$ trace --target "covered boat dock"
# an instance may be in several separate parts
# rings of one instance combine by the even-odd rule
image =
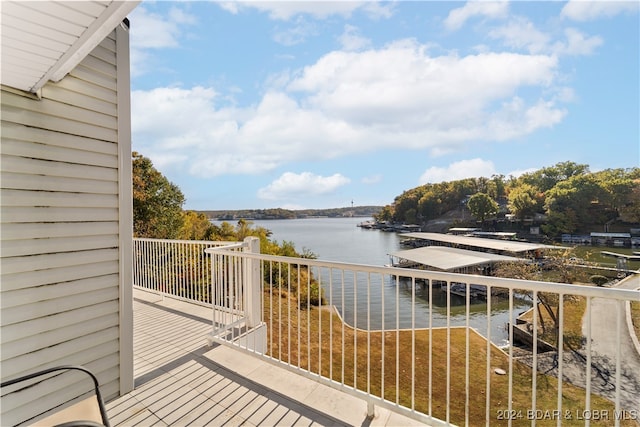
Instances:
[[[558,250],[569,249],[566,247],[550,245],[518,241],[486,238],[437,233],[419,232],[402,234],[406,239],[403,244],[412,247],[420,248],[425,246],[434,247],[446,247],[460,249],[487,254],[494,254],[531,258],[541,258],[543,250]]]
[[[529,262],[527,259],[477,251],[447,247],[439,246],[427,246],[412,249],[394,252],[389,254],[392,258],[392,265],[395,267],[408,268],[418,268],[456,273],[489,275],[493,265],[499,262]]]

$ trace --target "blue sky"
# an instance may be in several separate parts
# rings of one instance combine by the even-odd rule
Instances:
[[[159,170],[184,191],[187,209],[318,208],[387,204],[404,191],[422,184],[498,174],[513,176],[568,160],[589,165],[592,171],[640,166],[640,31],[639,2],[589,1],[550,2],[368,1],[193,2],[143,1],[131,15],[132,119],[133,149],[150,158]]]

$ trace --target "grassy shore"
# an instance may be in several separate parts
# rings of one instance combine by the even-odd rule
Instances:
[[[563,305],[563,315],[564,319],[563,340],[565,350],[581,347],[582,333],[582,321],[586,308],[586,299],[583,297],[571,296],[565,298]],[[553,324],[553,319],[546,309],[540,305],[539,316],[537,323],[539,331],[538,338],[555,346],[557,340]],[[522,319],[533,322],[533,309],[522,315]],[[558,315],[558,309],[555,305],[552,310],[557,317]],[[542,328],[541,316],[546,326],[544,332]]]
[[[487,346],[487,341],[477,333],[462,328],[403,331],[368,332],[354,329],[344,324],[338,315],[326,307],[300,311],[295,298],[286,293],[277,291],[265,293],[265,319],[269,325],[268,351],[271,355],[291,364],[331,378],[336,381],[411,408],[413,400],[415,410],[464,426],[467,413],[465,402],[468,396],[468,416],[471,425],[483,424],[487,411],[492,425],[501,426],[509,424],[506,419],[499,419],[508,408],[509,376],[495,373],[496,367],[509,372],[509,356],[493,346]],[[514,360],[512,367],[513,375],[512,411],[515,426],[532,424],[527,412],[532,408],[532,369]],[[585,391],[566,383],[562,385],[563,425],[584,425],[584,420],[578,419],[585,407]],[[537,373],[536,407],[543,415],[557,407],[557,378]],[[614,405],[608,400],[592,394],[591,409],[613,413]],[[556,425],[557,419],[540,419],[536,425]],[[592,425],[609,426],[613,420],[592,420]],[[491,372],[488,399],[486,371],[488,364]],[[465,381],[467,353],[469,366],[469,384]],[[633,422],[623,421],[622,426],[638,426]],[[451,366],[450,375],[447,380],[447,366]],[[451,402],[447,415],[447,399]]]

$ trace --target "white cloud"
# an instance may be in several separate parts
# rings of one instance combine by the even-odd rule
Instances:
[[[591,55],[595,49],[603,44],[603,40],[598,36],[588,36],[576,29],[572,28],[565,29],[564,34],[567,40],[553,43],[551,35],[537,29],[532,22],[525,18],[521,17],[515,17],[506,25],[497,27],[488,32],[488,36],[494,39],[501,40],[505,46],[518,50],[525,50],[532,54],[580,55]]]
[[[218,2],[219,6],[229,12],[235,14],[239,13],[246,8],[254,8],[259,10],[268,14],[271,19],[285,21],[299,15],[309,15],[320,19],[324,19],[334,15],[348,17],[355,11],[360,9],[372,19],[382,18],[391,16],[393,12],[393,5],[370,1],[310,1],[252,1]]]
[[[495,101],[510,98],[523,86],[547,86],[553,82],[557,58],[540,55],[536,56],[505,53],[494,53],[471,55],[465,57],[449,56],[432,57],[427,54],[425,47],[407,39],[378,50],[371,50],[360,53],[338,51],[327,54],[314,64],[304,69],[300,76],[289,84],[290,91],[307,94],[305,106],[322,112],[328,117],[345,121],[360,128],[375,129],[383,135],[393,131],[398,133],[395,143],[402,146],[420,146],[439,145],[451,139],[459,139],[456,133],[482,127],[487,115],[487,107]],[[416,138],[403,138],[403,135],[416,133],[431,137],[430,142]]]
[[[591,55],[595,49],[603,44],[602,38],[598,36],[593,36],[589,37],[578,30],[573,28],[568,28],[564,31],[567,39],[566,42],[559,42],[554,45],[554,51],[559,54],[576,55]]]
[[[395,3],[393,2],[367,1],[363,3],[362,9],[370,18],[375,20],[385,18],[390,18],[394,15]]]
[[[318,32],[315,24],[306,20],[303,16],[298,16],[293,26],[280,30],[281,29],[276,30],[273,40],[285,46],[292,46],[304,42],[307,38],[318,34]]]
[[[427,47],[406,39],[380,49],[360,52],[331,52],[298,72],[284,73],[273,80],[279,83],[265,93],[258,104],[240,108],[228,105],[212,87],[160,88],[149,91],[132,91],[132,127],[135,147],[153,160],[173,161],[172,167],[186,169],[193,175],[208,177],[230,174],[258,174],[293,162],[330,159],[382,149],[404,149],[427,150],[433,155],[463,150],[466,144],[482,141],[503,141],[556,125],[567,113],[561,106],[560,89],[556,88],[557,57],[508,53],[487,53],[465,56],[429,56]]]
[[[366,48],[370,47],[371,41],[364,37],[359,34],[359,30],[357,27],[350,25],[345,25],[344,32],[340,35],[338,39],[342,46],[343,50],[348,51],[357,51]]]
[[[216,1],[219,7],[228,12],[235,15],[239,13],[240,11],[240,2],[236,1]]]
[[[528,50],[530,53],[537,54],[547,51],[551,38],[549,35],[540,31],[528,20],[522,17],[515,17],[506,25],[495,28],[487,33],[490,38],[502,40],[505,45],[511,48]]]
[[[383,178],[383,174],[374,174],[376,175],[367,176],[362,178],[361,182],[364,184],[370,185],[375,184],[382,182]]]
[[[151,50],[174,48],[179,47],[179,39],[185,26],[195,24],[197,18],[178,8],[171,8],[166,17],[149,11],[141,6],[134,9],[130,16],[132,23],[130,34],[131,45],[130,46],[131,72],[134,77],[147,73],[154,65]]]
[[[149,11],[145,8],[141,6],[133,10],[130,16],[132,23],[130,34],[131,40],[131,47],[135,49],[162,48],[173,48],[179,45],[178,39],[181,33],[181,29],[180,25],[194,23],[196,18],[179,9],[173,7],[166,17]]]
[[[506,17],[508,12],[508,1],[468,1],[463,7],[454,9],[452,10],[444,21],[444,26],[449,30],[454,31],[460,29],[465,23],[469,19],[476,16],[480,16],[493,19]]]
[[[640,8],[640,3],[636,1],[603,1],[581,0],[570,0],[563,8],[561,12],[561,16],[578,21],[589,21],[601,18],[608,18],[623,13],[637,13]]]
[[[419,184],[436,183],[447,181],[451,181],[477,177],[490,177],[496,173],[493,162],[477,158],[475,159],[458,161],[453,163],[446,167],[431,167],[424,172],[419,179]]]
[[[325,177],[308,172],[298,174],[290,172],[286,172],[277,179],[267,186],[258,190],[258,197],[262,199],[271,200],[279,200],[328,194],[349,183],[349,179],[338,173]]]

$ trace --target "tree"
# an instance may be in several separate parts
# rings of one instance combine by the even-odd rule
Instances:
[[[529,184],[538,189],[543,193],[551,189],[560,182],[565,181],[572,177],[587,174],[589,171],[588,165],[577,164],[573,162],[568,161],[566,162],[562,162],[550,167],[546,167],[534,172],[522,175],[519,180],[522,182]]]
[[[135,237],[141,237],[171,239],[178,238],[184,223],[182,208],[185,199],[183,194],[177,186],[171,182],[153,167],[151,160],[133,151],[132,155],[133,179],[133,231]]]
[[[410,209],[409,209],[405,212],[404,223],[414,224],[418,221],[416,209],[412,208]]]
[[[430,220],[436,218],[442,214],[443,202],[441,196],[439,196],[443,193],[437,191],[429,190],[422,196],[418,203],[418,210],[420,213],[422,219]]]
[[[567,261],[572,254],[569,250],[563,253],[547,256],[544,260],[544,268],[552,274],[543,274],[539,265],[534,262],[526,263],[520,262],[516,263],[508,262],[498,263],[494,269],[494,276],[512,278],[521,280],[550,281],[556,281],[562,283],[573,283],[580,279],[573,264]],[[566,295],[561,298],[557,293],[549,292],[537,292],[537,302],[533,305],[538,310],[538,319],[542,334],[541,338],[549,342],[557,347],[559,334],[559,320],[558,316],[560,304],[565,304],[575,302],[577,297],[570,295]],[[565,329],[563,336],[563,342],[570,347],[580,346],[582,335],[575,335]],[[528,296],[533,299],[533,293]]]
[[[528,184],[522,184],[515,187],[509,192],[508,201],[509,210],[521,220],[523,220],[527,216],[531,216],[536,213],[539,206],[539,202],[536,189],[532,186]]]
[[[184,211],[182,215],[183,217],[183,224],[179,233],[178,238],[184,240],[211,240],[215,233],[215,229],[207,216],[203,213],[198,213],[194,211]]]
[[[394,210],[393,206],[389,205],[387,205],[383,207],[381,211],[373,216],[376,221],[382,222],[387,221],[391,221],[393,218],[394,214]]]
[[[499,210],[499,205],[490,197],[484,193],[477,193],[470,197],[467,205],[472,214],[477,218],[483,223],[487,217],[497,214]]]
[[[418,187],[405,192],[400,196],[396,198],[393,221],[398,222],[415,222],[416,209],[418,205],[418,202],[422,196],[424,191],[424,187]]]
[[[545,206],[548,216],[548,230],[555,229],[556,233],[571,233],[577,231],[579,227],[594,224],[604,224],[608,219],[606,215],[606,201],[609,197],[593,174],[586,175],[575,175],[566,180],[560,182],[547,192]]]
[[[630,223],[640,223],[640,179],[633,180],[633,187],[629,193],[625,204],[619,208],[620,218],[623,221]]]
[[[599,202],[607,202],[607,207],[612,213],[612,219],[617,219],[623,213],[629,212],[628,206],[633,203],[634,191],[638,190],[640,186],[640,180],[636,180],[632,179],[633,169],[628,172],[623,169],[607,169],[594,174],[594,176],[606,194],[606,198]]]
[[[496,200],[505,196],[506,192],[506,188],[505,179],[504,175],[497,175],[493,174],[492,177],[492,188],[489,194]],[[494,194],[490,193],[493,192]]]

